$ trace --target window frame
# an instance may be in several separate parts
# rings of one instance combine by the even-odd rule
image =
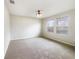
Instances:
[[[69,16],[61,16],[63,17],[59,17],[51,19],[49,18],[47,22],[52,21],[56,22],[55,23],[53,27],[53,31],[51,30],[52,31],[48,31],[49,29],[48,23],[47,26],[47,31],[51,33],[54,33],[62,35],[67,35],[69,32]],[[59,24],[61,25],[58,25],[59,20],[61,23],[63,21],[64,24],[65,22],[67,23],[63,25]],[[57,33],[57,27],[59,27],[61,31],[61,33]],[[68,28],[67,29],[62,31],[63,26],[64,28]],[[62,32],[65,31],[65,33]]]

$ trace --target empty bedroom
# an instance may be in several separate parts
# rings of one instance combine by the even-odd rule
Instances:
[[[5,58],[3,59],[75,59],[75,0],[4,0],[4,50]]]

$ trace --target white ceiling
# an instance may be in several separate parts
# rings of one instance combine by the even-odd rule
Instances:
[[[15,2],[15,4],[11,4],[10,1],[11,0],[5,0],[7,3],[7,5],[11,14],[14,15],[25,16],[32,17],[36,17],[36,11],[39,9],[43,11],[41,11],[43,15],[43,17],[47,17],[58,13],[62,12],[72,9],[76,8],[75,7],[75,0],[14,0]]]

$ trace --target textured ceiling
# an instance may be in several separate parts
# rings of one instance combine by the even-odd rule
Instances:
[[[59,13],[72,9],[76,8],[75,7],[74,2],[75,4],[75,0],[14,0],[15,2],[15,4],[11,4],[10,1],[11,0],[5,0],[5,2],[6,2],[10,12],[12,15],[26,16],[31,17],[36,17],[36,12],[38,9],[43,10],[41,12],[43,16],[41,17],[46,17]]]

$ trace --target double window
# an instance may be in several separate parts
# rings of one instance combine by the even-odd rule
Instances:
[[[69,17],[67,16],[62,17],[53,19],[48,19],[47,24],[47,28],[48,32],[60,34],[68,34],[69,21]]]

